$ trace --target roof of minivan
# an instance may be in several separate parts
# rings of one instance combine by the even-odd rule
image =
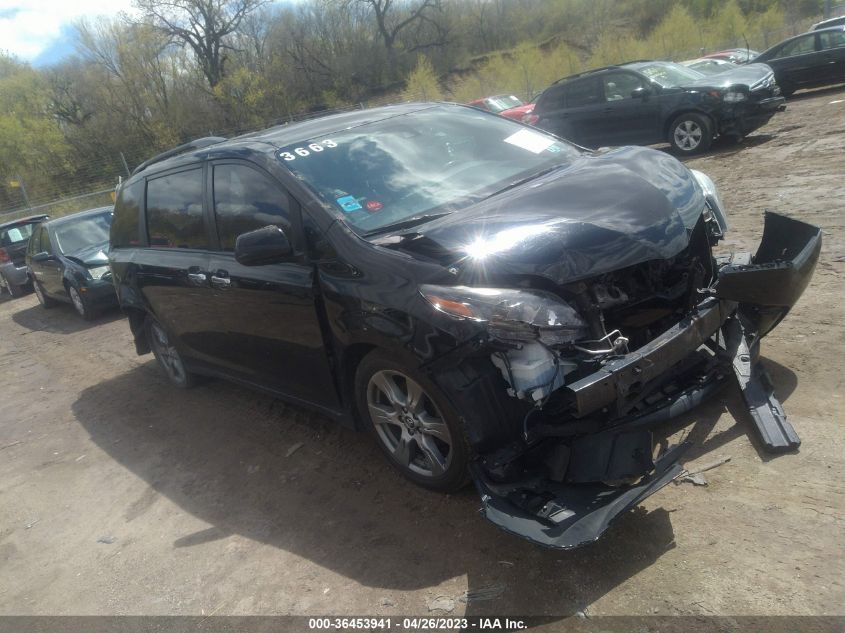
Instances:
[[[45,226],[52,227],[85,217],[102,213],[108,211],[112,211],[114,207],[108,206],[104,206],[83,211],[60,217],[50,220],[44,224]]]
[[[442,105],[458,107],[468,107],[458,104],[428,103],[408,103],[329,115],[306,121],[279,125],[263,130],[246,134],[217,143],[184,152],[152,163],[146,169],[139,171],[137,176],[151,170],[159,171],[179,165],[201,155],[229,150],[241,150],[246,148],[271,152],[291,144],[309,140],[340,131]]]

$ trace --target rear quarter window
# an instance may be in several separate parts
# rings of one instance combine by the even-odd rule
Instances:
[[[143,198],[144,186],[144,180],[139,180],[121,188],[116,201],[110,236],[110,247],[119,247],[138,246],[140,242],[140,229],[139,225],[140,209]]]
[[[550,112],[563,109],[565,105],[564,101],[565,93],[563,86],[552,88],[542,94],[535,107],[535,114],[539,112]]]

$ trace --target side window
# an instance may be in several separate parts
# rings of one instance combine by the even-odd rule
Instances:
[[[270,225],[289,226],[289,214],[287,197],[280,187],[267,176],[259,171],[243,165],[216,165],[213,172],[214,202],[214,209],[221,250],[233,251],[237,237],[243,233]]]
[[[599,94],[599,82],[597,78],[589,78],[584,80],[574,82],[566,87],[566,107],[569,108],[593,105],[598,103],[602,100]]]
[[[638,76],[631,73],[621,72],[610,72],[601,77],[604,93],[604,97],[606,101],[616,101],[631,98],[631,93],[638,88],[643,87],[643,82]]]
[[[820,48],[823,50],[835,48],[845,47],[845,31],[838,30],[840,31],[824,32],[818,34],[820,39]]]
[[[776,53],[775,58],[781,58],[814,52],[815,48],[815,34],[805,35],[787,43]]]
[[[565,107],[565,91],[563,86],[551,88],[545,91],[539,100],[535,108],[535,113],[542,112],[547,112],[560,110]]]
[[[139,228],[140,206],[143,197],[144,181],[141,179],[133,183],[122,186],[116,201],[110,235],[110,246],[115,247],[136,246],[140,243],[139,238]]]
[[[150,247],[158,247],[208,249],[207,235],[203,220],[203,185],[202,170],[198,168],[153,179],[147,181],[146,216]]]

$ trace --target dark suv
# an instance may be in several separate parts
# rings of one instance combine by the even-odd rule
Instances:
[[[602,68],[563,79],[546,89],[538,99],[532,115],[525,121],[586,147],[609,145],[669,143],[677,153],[684,155],[707,150],[716,136],[727,136],[739,139],[762,126],[783,106],[784,101],[770,68],[763,64],[746,65],[710,76],[673,62],[644,61]]]
[[[784,317],[810,280],[822,244],[818,228],[769,213],[758,253],[715,259],[710,250],[728,228],[725,213],[713,181],[661,151],[632,147],[595,154],[527,126],[477,109],[456,105],[410,104],[331,116],[228,140],[209,138],[182,146],[141,166],[119,191],[111,234],[110,265],[139,355],[152,351],[171,383],[188,388],[199,375],[224,377],[317,408],[328,416],[370,431],[390,462],[412,481],[437,490],[459,488],[470,474],[480,490],[486,516],[505,529],[551,547],[569,548],[596,539],[615,517],[678,476],[683,446],[655,455],[650,427],[692,407],[729,380],[738,380],[768,449],[788,450],[798,443],[758,364],[759,340]]]

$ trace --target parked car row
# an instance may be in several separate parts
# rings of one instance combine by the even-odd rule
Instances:
[[[813,31],[786,40],[761,53],[748,49],[730,49],[683,62],[641,61],[595,69],[561,79],[542,92],[530,106],[512,107],[520,101],[515,96],[495,97],[474,101],[468,104],[525,122],[587,147],[607,145],[669,143],[676,152],[683,155],[707,150],[715,138],[726,137],[738,140],[767,123],[775,113],[784,108],[784,99],[799,89],[845,82],[845,26],[843,17],[816,24]]]
[[[109,234],[113,215],[112,207],[102,207],[51,220],[47,215],[32,216],[0,225],[0,285],[14,297],[19,297],[31,286],[43,308],[50,308],[60,303],[70,303],[82,318],[90,321],[104,309],[117,306],[117,299],[108,263]]]

